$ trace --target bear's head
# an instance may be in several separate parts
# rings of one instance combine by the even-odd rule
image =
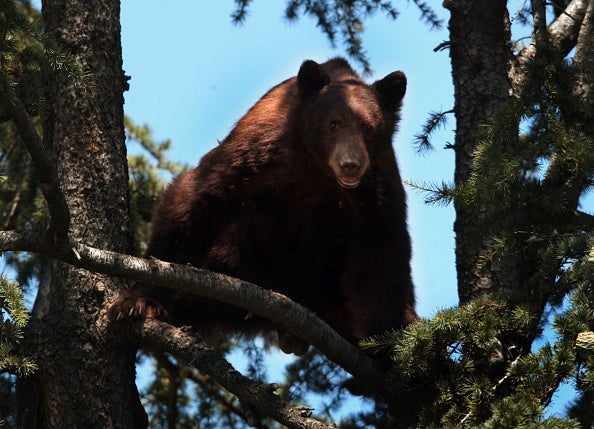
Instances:
[[[298,94],[301,100],[301,126],[305,143],[324,168],[330,167],[329,173],[335,175],[340,186],[349,189],[358,187],[381,145],[390,145],[397,120],[401,102],[406,90],[406,77],[401,71],[394,72],[370,85],[366,84],[352,69],[344,59],[337,58],[321,64],[308,60],[302,64],[297,77]]]

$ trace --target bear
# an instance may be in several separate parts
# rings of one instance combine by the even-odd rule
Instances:
[[[411,242],[407,226],[406,198],[392,144],[407,83],[404,73],[396,71],[370,85],[366,84],[345,59],[338,57],[321,64],[308,60],[303,62],[297,75],[272,88],[242,117],[224,140],[204,156],[197,167],[178,176],[163,193],[153,215],[147,255],[166,261],[191,265],[232,276],[281,293],[313,311],[353,344],[366,337],[406,326],[417,319],[410,264]],[[202,335],[239,333],[248,336],[278,332],[278,344],[283,352],[303,355],[309,346],[300,336],[268,320],[231,305],[161,287],[140,286],[117,301],[110,311],[113,317],[166,315],[176,326],[190,325]]]

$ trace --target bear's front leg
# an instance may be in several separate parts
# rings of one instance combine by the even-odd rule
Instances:
[[[349,323],[352,336],[357,340],[383,333],[389,329],[401,329],[414,322],[418,319],[415,309],[414,287],[411,276],[410,263],[410,244],[407,233],[404,237],[387,233],[382,238],[368,232],[368,234],[362,234],[352,244],[346,263],[346,268],[342,283],[342,288],[345,298],[345,309],[350,318]]]

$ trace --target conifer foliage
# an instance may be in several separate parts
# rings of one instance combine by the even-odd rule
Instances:
[[[25,0],[0,0],[0,250],[7,251],[6,264],[15,272],[16,284],[0,277],[0,427],[61,427],[68,422],[111,422],[104,410],[123,413],[126,427],[257,427],[326,428],[339,419],[341,427],[585,428],[594,426],[594,216],[584,208],[594,179],[594,0],[533,0],[517,6],[506,1],[445,0],[442,9],[420,0],[413,1],[429,28],[442,28],[442,14],[449,14],[449,40],[437,48],[450,52],[455,95],[451,110],[431,113],[415,143],[421,152],[433,149],[432,132],[455,120],[456,140],[444,148],[456,152],[456,171],[440,185],[410,184],[426,195],[428,204],[454,204],[459,306],[442,311],[407,328],[366,340],[362,346],[368,354],[346,348],[334,337],[287,367],[286,380],[282,384],[266,385],[265,355],[270,338],[253,343],[234,340],[208,346],[186,331],[154,320],[118,328],[107,327],[102,315],[116,292],[103,275],[134,280],[148,280],[202,292],[217,284],[235,284],[236,280],[90,247],[95,240],[83,234],[93,219],[70,217],[68,210],[84,208],[86,195],[70,196],[59,184],[55,168],[59,161],[51,156],[50,118],[55,110],[57,82],[83,97],[97,110],[109,103],[96,103],[98,72],[88,54],[97,43],[88,37],[68,48],[42,31],[42,15]],[[167,178],[185,168],[166,160],[170,142],[155,142],[148,126],[139,126],[127,117],[122,123],[131,152],[125,165],[109,164],[129,175],[128,215],[107,225],[116,231],[130,219],[131,239],[113,247],[140,256],[153,205]],[[312,17],[331,44],[344,43],[345,51],[367,71],[371,70],[362,42],[365,19],[378,12],[396,19],[398,2],[374,0],[287,0],[285,18]],[[89,384],[100,397],[86,398],[79,387],[68,389],[48,376],[54,368],[45,349],[62,354],[62,344],[43,343],[72,339],[65,357],[80,365],[77,381],[85,384],[99,369],[79,357],[95,348],[108,371]],[[128,409],[138,403],[138,392],[113,374],[133,376],[129,358],[119,358],[139,345],[146,349],[138,358],[153,367],[152,378],[140,394],[149,416]],[[563,384],[575,387],[576,395],[564,416],[551,416],[547,407]],[[49,282],[66,274],[63,262],[84,271],[84,283],[56,284],[63,295],[47,300]],[[362,395],[365,408],[340,416],[335,411],[349,396],[349,389]],[[51,338],[53,324],[64,329],[61,318],[48,317],[48,308],[76,322],[71,332],[61,332],[59,339]],[[231,367],[223,356],[241,352],[249,364],[244,376]],[[44,5],[54,27],[66,26],[70,17],[58,15],[59,1]],[[247,18],[251,0],[236,0],[232,20],[238,24]],[[306,404],[310,392],[323,397],[315,413]],[[74,297],[79,292],[77,306],[61,307],[63,296]],[[37,296],[30,316],[23,296]],[[307,314],[295,323],[318,323],[314,315]],[[86,416],[66,405],[80,400]],[[112,90],[113,75],[101,81]],[[230,292],[223,298],[234,304],[237,297]],[[528,37],[515,41],[511,35],[523,32]],[[115,75],[124,80],[115,57]],[[123,83],[110,102],[117,104]],[[64,147],[63,158],[72,155],[72,148]],[[61,170],[82,167],[72,162]],[[340,365],[356,376],[354,383]],[[15,403],[18,378],[20,403]]]
[[[594,175],[593,90],[594,75],[592,43],[594,6],[587,2],[555,3],[556,7],[568,7],[566,12],[545,8],[544,2],[534,1],[520,12],[534,29],[531,45],[503,54],[501,64],[507,63],[506,77],[513,82],[501,85],[509,94],[483,111],[481,120],[471,119],[466,110],[472,101],[461,96],[485,96],[478,87],[471,92],[458,85],[455,111],[459,131],[456,138],[457,173],[453,184],[440,186],[419,185],[430,203],[454,203],[457,211],[457,247],[460,298],[464,304],[458,309],[441,312],[431,321],[419,323],[394,342],[398,373],[413,385],[420,379],[431,383],[436,365],[443,365],[432,401],[421,405],[419,420],[426,427],[436,423],[468,427],[591,427],[594,422],[585,402],[592,406],[591,383],[591,331],[594,326],[591,253],[594,242],[592,233],[593,217],[580,209],[580,203],[591,188]],[[575,419],[546,418],[544,410],[563,381],[575,385],[580,397],[568,414]],[[471,5],[466,2],[445,2],[455,22],[480,13],[493,19],[498,7]],[[465,72],[453,44],[460,41],[451,33],[454,82],[463,76],[471,78],[465,84],[470,86],[486,77]],[[556,32],[565,16],[576,27],[574,34]],[[554,330],[545,344],[533,343],[548,325]],[[505,14],[499,14],[501,29],[504,35],[510,28]],[[484,72],[496,81],[496,69]],[[434,359],[422,364],[417,361],[424,356]],[[567,46],[569,37],[574,37],[575,45]],[[471,138],[460,133],[466,126]],[[431,118],[426,129],[430,131],[435,118]],[[494,97],[498,94],[495,88],[490,88]],[[471,223],[464,217],[474,215]],[[568,55],[575,46],[575,55]]]

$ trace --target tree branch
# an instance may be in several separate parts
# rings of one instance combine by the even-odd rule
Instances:
[[[546,8],[544,0],[531,0],[531,6],[534,25],[533,40],[538,52],[539,47],[546,47],[549,43],[547,27],[546,22]]]
[[[78,267],[104,274],[127,278],[147,284],[159,285],[229,303],[269,319],[284,326],[293,332],[298,333],[306,340],[323,352],[332,360],[358,379],[372,387],[375,391],[388,396],[384,384],[384,376],[373,359],[340,336],[327,324],[310,311],[281,294],[232,277],[189,266],[170,263],[154,259],[146,259],[94,248],[78,243],[72,243],[69,250],[64,246],[57,246],[46,240],[43,234],[33,231],[18,232],[4,231],[0,234],[0,251],[9,250],[14,251],[18,250],[42,253]]]
[[[581,73],[579,82],[576,82],[574,92],[581,97],[588,107],[594,106],[594,83],[592,80],[592,67],[594,63],[594,2],[591,1],[583,18],[583,25],[581,26],[576,44],[576,51],[573,59],[575,64],[582,67],[585,71]],[[590,123],[590,131],[593,129]]]
[[[556,46],[562,49],[563,53],[567,54],[572,50],[576,43],[581,26],[588,6],[589,0],[573,0],[559,17],[549,25],[549,37],[551,42]]]
[[[575,47],[582,22],[584,18],[586,10],[588,6],[588,0],[573,0],[559,17],[548,26],[548,34],[551,45],[559,49],[566,55]],[[524,62],[535,54],[537,43],[533,42],[527,46],[518,54],[517,59],[520,63]],[[535,32],[535,36],[539,36],[539,32]]]
[[[229,413],[242,419],[247,421],[249,415],[236,402],[233,397],[222,392],[220,386],[212,377],[205,373],[201,373],[197,370],[189,372],[187,375],[188,379],[192,380],[197,386],[211,398],[212,398]],[[249,423],[254,427],[258,429],[267,429],[263,422],[253,419],[254,421]]]
[[[11,118],[14,122],[21,138],[28,150],[40,179],[40,188],[47,202],[51,217],[50,225],[49,229],[52,240],[56,243],[66,243],[70,218],[68,206],[64,195],[60,189],[57,171],[54,164],[44,146],[21,100],[14,93],[5,107],[0,105],[0,111],[3,111],[2,107],[7,110]]]
[[[289,428],[300,429],[332,429],[328,425],[304,415],[303,410],[290,406],[277,395],[273,393],[275,389],[275,385],[267,385],[253,381],[239,373],[236,369],[218,353],[184,330],[154,319],[147,319],[140,328],[139,336],[146,345],[157,346],[186,361],[189,365],[197,367],[208,374],[223,387],[237,396],[240,402],[247,412],[253,410],[259,414],[268,416]]]

